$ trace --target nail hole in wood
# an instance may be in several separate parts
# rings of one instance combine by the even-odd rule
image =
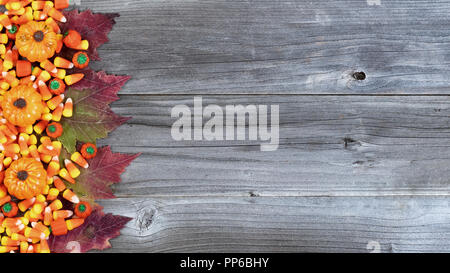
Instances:
[[[360,71],[361,72],[354,72],[352,76],[353,76],[354,79],[359,80],[361,81],[366,79],[366,74],[364,72]]]

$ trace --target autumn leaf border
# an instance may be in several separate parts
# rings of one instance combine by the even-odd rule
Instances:
[[[110,146],[100,147],[97,157],[88,161],[91,167],[83,171],[75,185],[67,185],[80,195],[81,199],[90,202],[94,208],[93,212],[80,227],[68,232],[66,236],[50,236],[49,245],[52,252],[86,252],[93,249],[101,250],[111,247],[109,240],[120,235],[120,231],[132,218],[104,213],[102,207],[94,202],[99,199],[108,199],[115,198],[109,185],[121,182],[120,175],[124,172],[126,167],[141,154],[128,154],[112,153]],[[98,100],[99,104],[95,106],[98,113],[94,112],[89,121],[83,125],[85,129],[95,130],[99,123],[93,122],[96,118],[104,120],[110,118],[112,124],[105,126],[107,133],[100,135],[97,139],[105,137],[119,126],[130,119],[116,114],[110,108],[111,103],[119,99],[118,92],[131,77],[125,76],[108,75],[105,71],[96,72],[88,68],[75,72],[85,74],[85,78],[66,92],[90,93],[90,96]],[[93,13],[89,10],[81,11],[75,9],[63,12],[68,20],[66,24],[61,25],[62,32],[66,31],[70,28],[79,31],[83,38],[88,40],[90,44],[89,55],[92,60],[100,60],[96,49],[108,40],[108,34],[115,23],[114,19],[120,15],[113,13],[108,14],[98,13]],[[111,167],[114,172],[108,176],[97,175],[97,181],[92,182],[90,170],[96,166]],[[66,140],[63,133],[61,140],[65,149],[66,158],[73,150],[72,145],[79,145],[79,141],[87,140],[75,135],[75,139]],[[74,99],[74,115],[76,115],[77,106],[81,108],[83,99]],[[69,51],[65,53],[69,55],[74,53]],[[109,161],[105,164],[105,156]],[[81,20],[81,24],[76,23]],[[102,187],[100,189],[94,186]]]

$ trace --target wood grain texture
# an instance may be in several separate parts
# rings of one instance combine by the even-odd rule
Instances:
[[[279,198],[257,197],[253,198],[225,197],[193,197],[191,198],[147,198],[135,199],[132,203],[127,199],[119,199],[102,202],[112,212],[135,218],[122,231],[122,236],[112,241],[114,248],[106,251],[113,252],[284,252],[371,252],[374,248],[368,248],[369,241],[373,245],[379,244],[381,252],[450,252],[449,198],[439,197],[370,197],[338,198],[327,197]]]
[[[124,152],[143,153],[129,168],[124,177],[125,181],[115,187],[120,196],[136,195],[159,196],[247,196],[251,195],[270,196],[371,196],[400,194],[417,195],[448,195],[450,188],[448,181],[450,174],[450,131],[449,126],[450,102],[446,96],[399,97],[386,96],[279,96],[275,98],[265,96],[203,97],[203,105],[278,104],[280,109],[280,148],[273,152],[261,152],[258,141],[174,141],[171,137],[171,125],[176,119],[169,117],[172,107],[179,104],[193,105],[193,98],[180,96],[122,96],[121,100],[115,103],[114,111],[123,115],[135,117],[127,124],[119,128],[101,143],[112,145],[115,151]]]
[[[449,81],[450,15],[447,11],[448,1],[382,1],[380,6],[368,5],[366,0],[317,1],[289,0],[268,1],[264,0],[126,0],[82,0],[82,7],[104,12],[118,12],[121,16],[110,37],[111,41],[99,51],[103,61],[93,67],[116,73],[133,75],[133,80],[120,92],[146,94],[355,94],[447,94],[450,89]],[[354,71],[365,71],[368,79],[356,82],[351,76]]]
[[[144,152],[124,173],[122,183],[114,187],[118,199],[101,202],[107,211],[133,217],[119,238],[112,240],[113,252],[368,252],[367,243],[378,242],[382,252],[450,252],[449,222],[450,132],[449,76],[450,40],[448,1],[381,0],[381,5],[370,5],[364,0],[321,0],[313,1],[291,0],[82,0],[81,9],[90,8],[98,12],[116,12],[120,15],[107,43],[99,50],[102,61],[93,63],[93,69],[134,76],[120,92],[122,99],[114,104],[114,112],[134,118],[99,143],[112,145],[115,152]],[[174,142],[170,135],[170,109],[177,104],[192,104],[193,95],[203,95],[204,104],[280,104],[280,149],[270,153],[259,152],[259,142]],[[351,76],[357,71],[366,72],[366,80],[356,80]]]

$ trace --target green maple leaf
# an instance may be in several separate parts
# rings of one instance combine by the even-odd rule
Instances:
[[[65,93],[65,98],[72,98],[74,105],[74,112],[72,117],[62,119],[63,133],[59,138],[63,145],[69,153],[75,152],[77,142],[88,142],[95,143],[98,138],[104,138],[112,131],[125,122],[130,118],[120,116],[116,114],[110,109],[109,104],[118,99],[117,93],[125,82],[130,78],[126,76],[121,76],[107,75],[103,72],[94,72],[89,70],[85,72],[85,78],[77,85],[73,88],[69,88]]]

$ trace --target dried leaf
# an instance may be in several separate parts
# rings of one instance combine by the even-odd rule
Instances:
[[[69,185],[82,199],[93,202],[94,200],[101,199],[110,199],[115,198],[110,187],[113,183],[119,183],[121,179],[120,175],[124,172],[126,167],[136,158],[140,155],[138,154],[130,154],[112,153],[111,148],[107,146],[98,149],[97,156],[92,159],[88,160],[89,168],[85,169],[81,169],[81,175],[76,179],[77,183],[73,185]]]
[[[49,241],[49,245],[52,252],[61,253],[67,253],[71,252],[75,253],[86,252],[93,249],[102,250],[111,247],[109,240],[120,235],[120,230],[132,219],[128,217],[106,214],[99,210],[95,210],[88,218],[87,216],[85,223],[81,226],[73,230],[68,232],[68,234],[61,236],[50,236]]]
[[[74,152],[77,141],[95,143],[97,139],[106,137],[108,133],[127,121],[129,118],[120,116],[111,111],[109,104],[118,99],[117,93],[123,85],[129,78],[128,76],[120,76],[108,75],[103,72],[95,72],[87,70],[87,77],[77,84],[77,88],[92,88],[90,89],[78,90],[70,87],[65,94],[66,98],[72,98],[74,105],[74,112],[72,117],[62,119],[63,133],[59,139],[70,154]]]
[[[64,33],[70,29],[78,31],[81,34],[82,38],[89,41],[89,47],[88,54],[91,60],[100,60],[98,55],[97,48],[109,40],[107,36],[115,23],[114,19],[120,15],[118,14],[110,14],[92,13],[91,10],[80,12],[76,9],[69,11],[65,11],[64,14],[68,22],[60,25],[62,33]],[[63,52],[62,55],[68,55],[72,56],[75,51],[70,49],[65,48],[65,50],[69,52]]]

